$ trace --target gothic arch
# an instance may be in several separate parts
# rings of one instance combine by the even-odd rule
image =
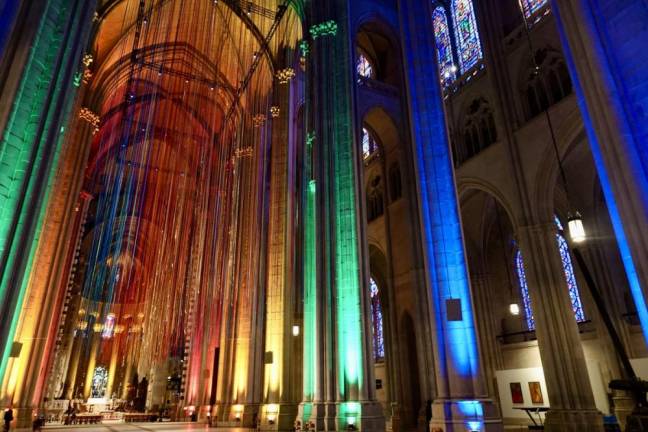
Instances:
[[[535,50],[533,58],[529,55],[524,56],[520,69],[518,79],[519,95],[526,119],[530,120],[564,99],[572,93],[572,84],[563,55],[548,44]]]
[[[401,74],[400,53],[400,47],[395,36],[395,32],[390,24],[377,13],[373,12],[360,18],[356,24],[354,29],[356,50],[360,50],[366,53],[373,59],[376,69],[376,74],[374,79],[399,88],[402,80]]]
[[[507,196],[505,192],[501,190],[495,185],[483,179],[461,177],[457,182],[457,192],[460,205],[464,203],[470,198],[469,195],[472,191],[479,191],[493,197],[506,212],[507,216],[514,224],[519,215],[518,206],[514,204],[512,200]]]

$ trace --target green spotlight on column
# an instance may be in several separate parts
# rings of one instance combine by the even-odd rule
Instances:
[[[316,352],[316,327],[317,323],[316,302],[316,279],[317,275],[316,252],[316,225],[317,221],[316,214],[316,181],[310,180],[306,194],[305,226],[304,277],[304,360],[304,365],[303,388],[305,400],[312,401],[315,393],[315,384],[317,367]]]

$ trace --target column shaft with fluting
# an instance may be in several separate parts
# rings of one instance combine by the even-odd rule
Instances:
[[[577,324],[574,315],[558,248],[555,225],[550,222],[543,224],[520,227],[518,231],[519,245],[524,258],[525,270],[534,317],[539,350],[547,386],[548,398],[552,408],[546,416],[545,429],[549,431],[603,431],[602,415],[596,408]]]
[[[307,1],[310,51],[307,71],[310,95],[310,135],[306,145],[306,153],[312,153],[313,181],[309,182],[306,197],[307,216],[306,225],[305,257],[304,348],[304,403],[299,420],[313,422],[316,429],[343,430],[352,426],[361,430],[383,430],[385,425],[382,410],[375,398],[368,309],[369,305],[364,291],[368,289],[360,262],[361,240],[359,236],[360,210],[359,206],[360,176],[358,172],[358,155],[353,110],[353,77],[349,15],[349,1],[336,0],[327,2]],[[317,269],[312,273],[313,259]]]
[[[453,169],[443,109],[434,38],[431,14],[423,12],[420,2],[413,0],[400,0],[398,4],[410,116],[410,131],[414,149],[424,252],[426,260],[426,274],[429,303],[428,310],[432,317],[433,332],[429,347],[433,351],[435,362],[435,394],[433,398],[431,426],[453,431],[479,427],[486,430],[500,430],[502,426],[495,405],[489,400],[483,367],[481,363],[479,343],[475,326],[473,302],[469,280]]]
[[[644,0],[628,0],[621,2],[614,0],[553,0],[551,9],[556,16],[565,54],[581,109],[585,127],[621,255],[645,339],[648,340],[648,157],[646,149],[648,138],[648,90],[645,84],[648,80],[648,57],[642,53],[648,43],[648,7]]]

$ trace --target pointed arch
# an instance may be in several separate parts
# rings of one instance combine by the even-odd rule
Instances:
[[[383,329],[383,317],[378,285],[375,280],[371,276],[370,281],[371,315],[372,317],[373,341],[374,357],[375,361],[383,361],[385,357],[384,332]]]

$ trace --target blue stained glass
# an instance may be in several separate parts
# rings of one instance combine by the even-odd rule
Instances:
[[[373,337],[374,357],[376,361],[384,359],[385,355],[384,342],[382,309],[380,303],[378,286],[372,277],[370,280],[370,290],[371,308],[373,332]]]
[[[476,65],[483,57],[481,44],[476,22],[475,14],[472,0],[452,0],[452,14],[455,33],[459,54],[459,61],[462,74]]]
[[[369,131],[365,128],[363,128],[362,133],[362,140],[363,158],[366,160],[376,152],[378,148],[375,140]]]
[[[578,287],[575,276],[568,244],[563,234],[563,227],[559,219],[555,215],[554,217],[555,223],[558,229],[556,237],[566,281],[570,296],[572,309],[577,322],[581,322],[585,321],[585,317]]]
[[[365,55],[359,54],[356,64],[356,70],[359,76],[363,78],[369,79],[373,78],[373,67]]]
[[[527,326],[528,330],[533,331],[535,328],[535,323],[533,315],[526,277],[522,255],[519,249],[516,254],[515,261],[515,265],[518,278]]]
[[[527,19],[534,15],[537,11],[541,9],[547,4],[547,0],[522,0],[522,3],[525,15]]]
[[[452,82],[455,78],[455,73],[456,69],[453,60],[450,32],[447,17],[445,10],[442,6],[437,6],[433,12],[433,24],[440,75],[443,82]]]

